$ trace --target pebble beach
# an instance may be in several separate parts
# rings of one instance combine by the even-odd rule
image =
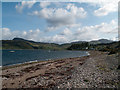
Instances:
[[[117,69],[118,65],[118,57],[120,57],[116,54],[108,55],[108,52],[93,51],[89,51],[89,56],[78,57],[74,58],[70,58],[54,60],[45,61],[41,62],[37,62],[20,65],[11,66],[3,67],[2,74],[2,87],[5,88],[118,88],[119,84],[118,76],[119,70]]]

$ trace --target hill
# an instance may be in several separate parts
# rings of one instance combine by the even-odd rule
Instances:
[[[99,40],[90,41],[90,44],[103,44],[112,43],[114,41],[105,39],[101,39]]]
[[[87,41],[82,41],[67,43],[59,45],[60,44],[51,43],[37,42],[29,40],[28,40],[21,38],[15,38],[12,40],[2,40],[2,48],[5,49],[41,49],[56,50],[67,50],[65,49],[70,50],[84,50],[88,49],[93,50],[91,49],[98,50],[102,50],[104,46],[105,47],[113,44],[110,43],[116,43],[110,40],[104,39],[97,40],[95,41],[85,42]]]
[[[32,41],[23,39],[21,38],[15,38],[12,40],[2,40],[2,49],[43,49],[56,50],[61,50],[62,48],[57,44],[51,43],[37,42]]]
[[[73,44],[66,49],[70,50],[95,50],[99,51],[110,52],[110,54],[114,54],[115,53],[120,52],[120,41],[116,42],[107,43],[93,44],[89,43],[91,42],[87,42],[81,43]]]

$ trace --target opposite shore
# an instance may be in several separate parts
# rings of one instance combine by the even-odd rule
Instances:
[[[117,71],[118,58],[117,54],[110,55],[109,56],[107,52],[92,51],[89,51],[90,55],[88,56],[78,57],[74,58],[70,58],[55,60],[44,61],[27,63],[23,64],[15,65],[11,66],[3,67],[2,74],[2,80],[3,80],[2,84],[3,88],[49,88],[53,87],[62,88],[73,88],[71,87],[78,88],[91,88],[95,87],[102,88],[117,88],[119,83],[118,78],[118,69]]]

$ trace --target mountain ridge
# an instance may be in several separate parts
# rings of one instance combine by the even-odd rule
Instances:
[[[71,46],[71,45],[75,44],[79,44],[86,43],[86,42],[90,44],[106,44],[114,42],[114,41],[109,40],[105,39],[101,39],[87,42],[88,41],[80,41],[68,43],[60,44],[53,43],[39,42],[34,41],[30,40],[28,40],[21,38],[15,38],[12,40],[2,40],[2,48],[5,49],[42,49],[57,50],[64,50]]]
[[[88,42],[92,44],[96,44],[97,42],[97,44],[101,43],[99,44],[103,43],[104,44],[114,42],[114,41],[106,39],[98,39],[100,40],[96,40],[86,41],[79,41],[68,43],[62,43],[65,44],[72,44],[81,43]],[[38,42],[30,40],[28,40],[21,38],[13,38],[13,40],[26,41],[37,43],[48,43],[46,42]],[[58,43],[54,43],[52,44],[56,44]],[[62,45],[62,44],[61,43],[61,45]]]

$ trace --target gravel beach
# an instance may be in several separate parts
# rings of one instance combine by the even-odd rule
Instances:
[[[89,50],[90,55],[88,56],[72,58],[61,59],[57,60],[53,60],[40,62],[32,63],[26,65],[22,65],[11,67],[3,67],[2,76],[3,83],[2,84],[3,88],[54,88],[52,87],[61,88],[118,88],[119,82],[118,78],[118,74],[119,70],[117,70],[118,64],[118,55],[116,54],[108,55],[108,52],[90,51]]]

